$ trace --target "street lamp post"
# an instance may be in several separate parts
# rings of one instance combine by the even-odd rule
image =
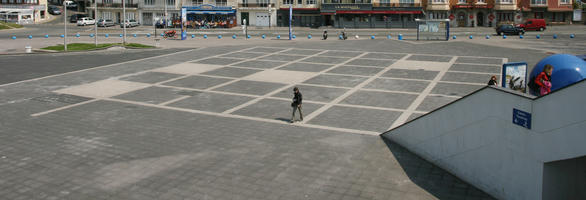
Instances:
[[[164,21],[165,25],[164,23],[164,28],[167,28],[167,22],[168,24],[167,19],[167,0],[164,0]]]
[[[98,36],[97,31],[98,27],[97,23],[98,23],[97,15],[98,17],[97,8],[97,0],[94,0],[94,18],[95,24],[94,22],[95,28],[94,26],[95,30],[94,37],[95,43],[96,48],[98,45]]]
[[[126,25],[127,27],[126,20],[125,3],[127,1],[123,0],[122,0],[123,8],[123,45],[126,45]]]
[[[269,30],[271,27],[271,22],[272,8],[270,7],[272,7],[269,1],[268,9],[269,13],[268,12],[269,16],[269,21],[268,26],[269,24]]]
[[[66,18],[67,14],[67,8],[65,4],[65,1],[63,1],[64,13],[64,51],[67,51],[67,16]]]

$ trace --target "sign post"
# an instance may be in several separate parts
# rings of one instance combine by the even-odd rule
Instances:
[[[289,40],[292,40],[292,13],[293,15],[292,9],[292,5],[290,5],[289,10]]]
[[[187,36],[186,17],[186,8],[182,8],[181,11],[181,40],[186,40]]]

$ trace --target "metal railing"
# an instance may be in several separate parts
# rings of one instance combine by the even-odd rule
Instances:
[[[238,7],[257,8],[264,8],[264,7],[268,8],[269,6],[269,5],[274,8],[275,6],[275,4],[273,3],[240,3],[239,2]]]

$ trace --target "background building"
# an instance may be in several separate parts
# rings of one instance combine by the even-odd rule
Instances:
[[[27,24],[36,23],[46,19],[48,14],[47,9],[47,0],[0,0],[0,21],[22,24]]]
[[[238,0],[237,14],[238,20],[238,24],[242,24],[245,18],[247,25],[256,26],[266,27],[271,26],[277,26],[277,9],[275,1],[278,0]]]

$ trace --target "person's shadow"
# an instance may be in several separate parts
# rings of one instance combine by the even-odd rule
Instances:
[[[275,118],[275,120],[287,122],[290,122],[290,119],[279,117],[281,118]]]

